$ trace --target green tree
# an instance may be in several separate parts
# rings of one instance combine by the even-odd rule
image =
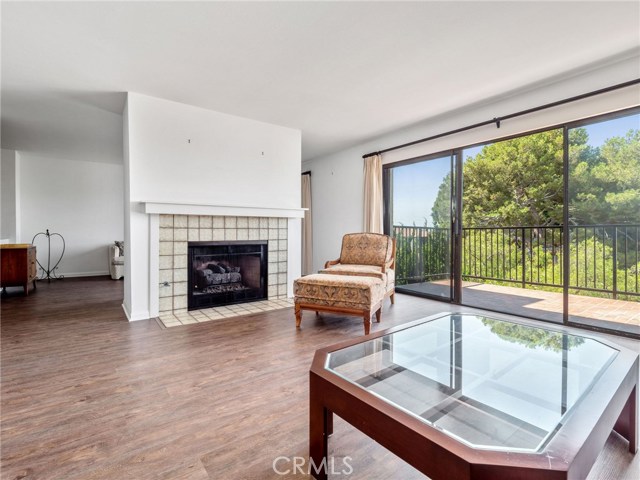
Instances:
[[[561,225],[563,209],[563,139],[561,130],[553,130],[487,145],[474,157],[466,161],[463,167],[464,190],[463,195],[463,222],[466,227],[487,227],[533,225]],[[451,177],[447,175],[440,186],[432,211],[432,219],[436,227],[447,228],[449,224],[450,187]],[[571,144],[586,146],[587,137],[584,129],[576,129]],[[587,148],[582,148],[575,158],[588,158],[591,153]]]
[[[563,151],[563,139],[561,130],[554,130],[517,138],[485,146],[480,153],[464,164],[463,221],[465,226],[474,227],[488,227],[530,225],[543,226],[561,224],[563,209],[563,184],[562,179]]]
[[[631,130],[623,137],[614,137],[609,139],[598,149],[582,145],[570,150],[570,203],[571,224],[597,224],[640,223],[640,130]]]
[[[563,136],[562,130],[554,130],[487,145],[474,157],[467,160],[463,166],[463,223],[465,227],[481,227],[464,232],[462,250],[462,278],[491,278],[490,283],[509,285],[521,279],[547,284],[544,289],[556,290],[563,282],[561,267],[563,251],[559,229],[542,231],[535,228],[523,237],[519,229],[494,230],[489,227],[530,226],[560,226],[563,219]],[[569,230],[570,288],[584,287],[611,290],[615,277],[619,290],[639,293],[635,281],[640,266],[637,231],[634,227],[605,227],[614,224],[640,224],[640,130],[631,130],[626,135],[609,138],[599,148],[589,145],[588,131],[582,127],[569,130]],[[435,228],[448,229],[450,221],[450,175],[440,185],[431,214]],[[435,251],[435,239],[426,238],[432,245],[425,247],[423,257],[428,258],[427,253]],[[619,293],[618,298],[636,301],[640,298]],[[580,225],[602,225],[598,228],[581,228]]]
[[[479,227],[533,225],[561,225],[563,212],[563,163],[562,130],[554,130],[517,138],[485,146],[479,154],[464,163],[463,221],[466,227]],[[569,130],[569,200],[571,224],[640,223],[640,130],[632,130],[624,136],[610,138],[599,148],[590,146],[587,132],[583,127]],[[447,175],[440,186],[431,214],[435,227],[447,228],[449,224],[450,192],[451,175]]]
[[[451,220],[450,210],[451,200],[451,174],[448,173],[439,187],[437,195],[433,205],[431,214],[434,227],[441,228],[449,228]]]
[[[536,328],[487,318],[483,318],[482,322],[485,326],[489,326],[492,332],[504,340],[514,343],[518,343],[532,349],[540,348],[557,352],[561,352],[563,348],[563,340],[564,334],[557,332],[548,331],[540,328]],[[569,350],[578,346],[584,343],[584,338],[572,335],[568,337],[567,343]]]

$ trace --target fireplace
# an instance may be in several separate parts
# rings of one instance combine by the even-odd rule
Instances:
[[[188,309],[190,310],[262,300],[267,298],[268,260],[268,241],[223,241],[218,242],[188,242]]]
[[[266,288],[266,296],[267,300],[286,299],[288,295],[289,266],[289,226],[290,220],[284,217],[256,217],[168,214],[160,214],[158,234],[158,312],[165,315],[186,312],[189,307],[189,269],[188,242],[193,242],[193,246],[210,244],[217,245],[239,242],[246,244],[267,244],[268,257],[267,266],[261,275],[267,275]],[[211,306],[204,306],[202,310],[207,310]]]

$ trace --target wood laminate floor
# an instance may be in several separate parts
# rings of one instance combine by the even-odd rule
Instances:
[[[295,330],[292,309],[165,329],[155,320],[127,323],[121,308],[123,282],[100,278],[43,282],[27,298],[12,289],[1,301],[1,479],[244,479],[309,478],[292,467],[307,456],[308,424],[308,372],[314,349],[362,334],[362,324],[357,318],[325,315],[319,318],[305,311],[301,330]],[[334,436],[329,441],[337,478],[366,479],[419,479],[425,477],[337,417]],[[625,440],[612,433],[589,479],[639,479],[639,458],[628,454]],[[395,307],[385,303],[382,323],[372,325],[372,332],[446,310],[460,311],[457,307],[398,294]]]

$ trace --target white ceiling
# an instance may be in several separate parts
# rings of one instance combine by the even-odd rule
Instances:
[[[502,96],[536,83],[640,48],[640,2],[273,2],[99,2],[2,2],[2,146],[45,156],[112,162],[122,162],[121,128],[124,91],[133,91],[302,130],[304,160],[346,148],[374,137],[489,98]]]

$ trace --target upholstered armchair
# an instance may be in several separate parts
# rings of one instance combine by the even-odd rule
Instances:
[[[364,276],[382,279],[385,286],[385,296],[389,296],[392,304],[394,303],[395,285],[395,239],[387,235],[372,233],[350,233],[343,236],[340,257],[335,260],[327,261],[324,268],[319,273],[339,275]]]
[[[124,277],[124,245],[120,241],[109,246],[109,251],[108,255],[109,263],[109,268],[110,274],[112,279],[117,280]]]

